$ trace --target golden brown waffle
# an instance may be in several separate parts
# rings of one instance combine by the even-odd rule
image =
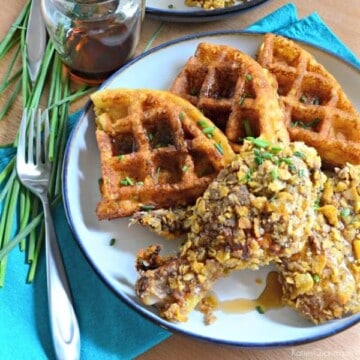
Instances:
[[[221,131],[197,109],[185,100],[169,92],[140,89],[133,90],[123,89],[109,89],[99,91],[91,95],[96,116],[96,137],[100,153],[102,170],[102,180],[100,184],[102,199],[97,208],[98,219],[111,219],[130,215],[140,210],[191,204],[202,194],[210,182],[225,165],[231,162],[235,155],[227,139]]]
[[[231,142],[235,150],[239,151],[240,145],[246,136],[260,137],[275,142],[288,142],[288,135],[284,122],[284,112],[280,106],[275,83],[271,75],[252,58],[238,50],[229,46],[206,43],[200,43],[194,55],[187,61],[182,70],[174,81],[170,90],[174,93],[188,100],[198,108],[222,130]]]
[[[278,92],[285,107],[287,128],[292,141],[303,141],[307,144],[316,148],[325,163],[332,166],[344,165],[348,162],[355,164],[360,164],[360,116],[334,77],[321,65],[315,60],[313,56],[291,40],[272,34],[267,34],[258,52],[257,59],[260,64],[274,75],[278,84]]]

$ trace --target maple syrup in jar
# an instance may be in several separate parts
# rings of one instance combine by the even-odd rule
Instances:
[[[131,58],[134,54],[139,41],[141,27],[144,11],[144,0],[109,0],[105,1],[93,0],[42,0],[42,12],[49,35],[57,51],[65,65],[69,68],[71,78],[93,85],[99,84]]]

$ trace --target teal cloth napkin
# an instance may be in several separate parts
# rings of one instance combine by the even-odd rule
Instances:
[[[151,323],[139,315],[120,300],[104,285],[91,268],[80,251],[73,238],[67,225],[63,205],[58,205],[54,212],[54,219],[73,293],[81,331],[81,359],[101,360],[116,359],[132,359],[168,337],[170,333]],[[40,260],[37,276],[33,285],[25,285],[27,268],[23,263],[23,254],[15,249],[9,256],[5,287],[0,290],[0,360],[33,359],[54,359],[48,319],[47,306],[45,263],[44,258]],[[360,69],[360,62],[352,52],[337,38],[316,13],[299,21],[295,5],[287,4],[248,28],[248,32],[274,32],[319,46],[343,58]],[[14,147],[0,147],[0,171],[15,154]],[[79,112],[69,117],[69,129],[79,119]]]
[[[271,32],[310,44],[320,48],[348,62],[360,70],[360,61],[350,49],[341,42],[341,41],[323,21],[315,11],[305,18],[298,19],[297,10],[294,4],[289,3],[255,23],[246,29],[247,32],[257,32],[262,33]]]

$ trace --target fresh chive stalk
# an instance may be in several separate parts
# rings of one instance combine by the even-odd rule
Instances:
[[[18,46],[14,53],[0,88],[0,95],[11,86],[14,90],[14,94],[0,111],[0,118],[6,115],[17,95],[21,92],[24,107],[35,109],[39,106],[45,87],[45,83],[49,80],[50,86],[47,107],[49,112],[51,132],[49,152],[49,156],[53,163],[49,193],[49,197],[52,207],[61,200],[61,178],[62,162],[66,144],[68,111],[70,102],[77,100],[96,89],[86,86],[81,87],[73,93],[70,92],[69,78],[63,74],[62,65],[51,40],[48,42],[38,76],[34,84],[31,84],[27,68],[26,33],[29,10],[31,1],[29,1],[5,37],[0,43],[0,59],[9,53],[10,49]],[[15,155],[0,173],[0,288],[5,282],[5,273],[8,254],[17,246],[26,253],[26,257],[30,263],[27,281],[31,283],[34,279],[39,259],[42,251],[44,240],[44,222],[43,214],[39,199],[23,186],[16,176],[16,159]],[[22,68],[15,73],[15,65],[21,62]],[[13,145],[16,149],[17,143],[17,137]]]
[[[15,77],[16,79],[21,73],[21,71],[19,71],[14,75],[12,75],[14,69],[14,65],[15,65],[20,54],[21,47],[19,45],[12,59],[6,72],[2,83],[0,87],[0,95],[6,90],[11,83],[13,83]]]
[[[18,30],[24,27],[24,23],[28,20],[27,19],[29,13],[30,5],[31,1],[28,1],[13,24],[10,28],[8,32],[5,36],[0,43],[0,60],[4,57],[15,43],[15,41],[17,34],[16,34]]]
[[[20,183],[14,179],[10,195],[7,197],[6,206],[7,217],[10,221],[1,222],[1,230],[0,234],[2,234],[1,247],[5,246],[11,239],[12,233],[14,226],[14,222],[16,214],[17,202],[20,187]],[[0,263],[0,287],[4,287],[6,264],[7,266],[7,257],[4,257]]]
[[[34,218],[30,221],[28,223],[24,229],[22,231],[17,233],[0,251],[0,261],[6,257],[9,253],[11,251],[21,242],[23,238],[27,237],[31,231],[39,225],[43,219],[43,213],[40,213]],[[51,203],[51,207],[53,207],[57,205],[60,201],[62,196],[58,195],[60,196],[55,197],[53,201]]]

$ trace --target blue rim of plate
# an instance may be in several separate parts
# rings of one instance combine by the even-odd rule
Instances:
[[[232,6],[210,10],[198,10],[197,8],[192,11],[190,6],[188,11],[172,9],[164,10],[152,7],[146,6],[146,13],[149,17],[154,19],[166,21],[189,22],[198,22],[219,20],[226,17],[231,16],[261,4],[270,0],[250,0],[246,2]],[[171,0],[169,0],[170,4]]]
[[[259,343],[235,341],[229,341],[211,338],[210,337],[192,333],[188,331],[177,328],[164,319],[160,318],[157,314],[150,312],[144,310],[143,306],[131,300],[131,298],[115,290],[102,274],[101,269],[99,269],[89,256],[83,246],[75,227],[76,221],[72,216],[69,209],[69,204],[70,200],[67,195],[68,191],[66,178],[68,158],[69,159],[72,142],[78,129],[92,108],[92,102],[89,100],[82,110],[78,121],[70,135],[66,147],[64,157],[62,173],[62,181],[63,185],[62,192],[66,217],[71,230],[81,251],[94,271],[108,288],[120,299],[131,308],[138,312],[140,315],[156,324],[165,330],[191,337],[200,341],[204,341],[215,344],[232,346],[236,347],[254,349],[270,349],[301,345],[315,342],[340,333],[359,323],[360,323],[360,313],[355,314],[348,318],[341,319],[345,321],[342,325],[323,332],[316,336],[305,337],[295,340],[278,341],[269,343]],[[201,38],[205,37],[235,35],[263,36],[263,33],[249,32],[241,30],[223,30],[221,31],[215,31],[205,32],[188,35],[169,41],[151,49],[139,55],[130,61],[113,74],[100,86],[98,90],[103,88],[122,72],[143,58],[163,49],[179,43]],[[303,41],[295,40],[298,42],[323,52],[342,61],[345,65],[357,70],[360,76],[360,70],[350,63],[342,58],[321,47],[314,46],[313,44]]]

